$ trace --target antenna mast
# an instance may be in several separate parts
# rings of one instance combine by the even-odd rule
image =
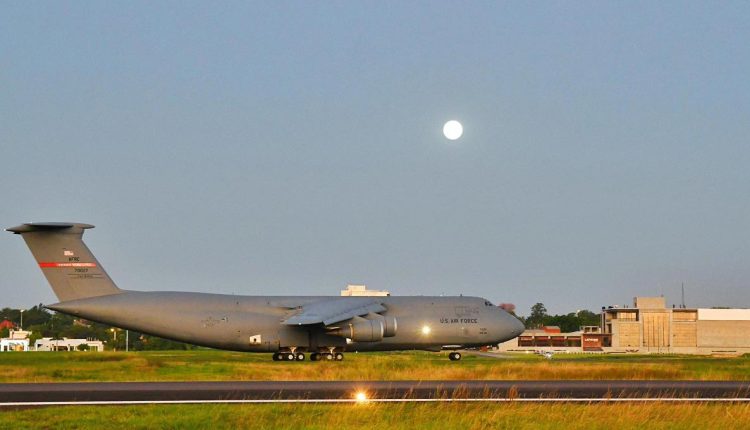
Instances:
[[[681,300],[682,298],[681,304],[681,308],[685,309],[686,308],[685,301],[685,295],[684,286],[684,282],[682,282],[681,289]]]

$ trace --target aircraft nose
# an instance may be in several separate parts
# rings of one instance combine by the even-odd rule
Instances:
[[[520,320],[516,318],[511,315],[508,315],[513,318],[514,322],[513,332],[513,336],[512,337],[514,338],[521,335],[525,330],[525,326],[524,325]]]
[[[498,309],[499,311],[498,335],[502,338],[501,342],[512,339],[522,334],[525,329],[524,324],[518,319],[512,315],[502,310]]]

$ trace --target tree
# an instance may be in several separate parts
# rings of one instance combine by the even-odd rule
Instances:
[[[573,332],[579,330],[580,326],[580,322],[578,318],[575,313],[570,313],[565,315],[558,315],[550,316],[546,317],[544,325],[551,326],[556,326],[560,328],[561,332]]]
[[[582,310],[576,313],[579,320],[580,326],[599,326],[601,323],[601,319],[600,315],[588,310]]]
[[[546,307],[541,303],[537,303],[532,306],[530,316],[526,320],[526,328],[539,328],[545,324],[545,320],[548,316]]]
[[[47,323],[50,319],[52,314],[44,308],[42,304],[40,304],[25,310],[23,314],[23,318],[24,326],[28,326]],[[20,324],[20,320],[21,314],[20,309],[3,308],[0,312],[0,320],[6,319],[16,324]]]
[[[37,324],[45,324],[51,319],[52,315],[48,310],[44,308],[42,304],[40,304],[26,310],[24,313],[24,324],[29,326]]]
[[[543,304],[539,303],[533,306],[531,315],[525,321],[526,328],[539,328],[543,326],[558,326],[562,332],[573,332],[577,331],[583,326],[598,326],[600,323],[600,316],[588,310],[583,310],[560,315],[549,315]]]
[[[38,339],[45,337],[45,330],[46,330],[45,326],[41,324],[37,324],[29,327],[28,330],[32,332],[29,336],[29,345],[33,347]]]

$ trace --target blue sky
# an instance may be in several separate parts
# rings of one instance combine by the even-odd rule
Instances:
[[[348,283],[362,283],[400,295],[469,294],[518,305],[521,315],[540,300],[554,313],[630,302],[635,295],[666,295],[669,303],[679,302],[680,283],[685,283],[688,305],[750,307],[750,171],[750,6],[745,2],[334,2],[320,3],[80,2],[4,3],[0,15],[0,222],[5,228],[29,221],[78,221],[98,225],[84,238],[120,288],[249,294],[334,295]],[[56,301],[21,239],[7,233],[0,239],[0,306],[21,307]],[[440,135],[443,122],[460,119],[466,133],[453,143]]]

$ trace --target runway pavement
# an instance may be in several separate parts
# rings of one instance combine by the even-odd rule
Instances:
[[[750,401],[750,381],[594,381],[572,380],[542,381],[494,381],[472,380],[468,381],[287,381],[167,382],[41,383],[0,384],[0,407],[88,404],[193,403],[339,402],[362,401],[362,395],[369,401],[634,401]]]

